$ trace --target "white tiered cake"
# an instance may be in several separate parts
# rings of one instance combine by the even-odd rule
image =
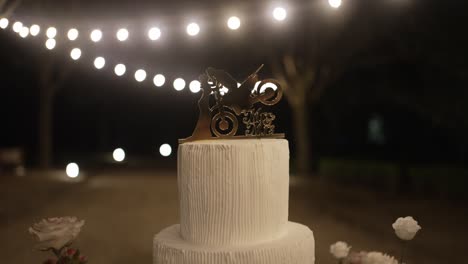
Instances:
[[[288,221],[289,177],[289,151],[287,139],[246,139],[232,140],[206,140],[180,144],[178,152],[178,180],[181,223],[165,229],[154,237],[154,264],[313,264],[315,259],[313,233],[308,227]]]

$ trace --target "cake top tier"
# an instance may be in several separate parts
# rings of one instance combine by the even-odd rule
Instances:
[[[262,105],[266,107],[277,104],[282,98],[282,87],[278,81],[273,79],[267,79],[260,81],[258,74],[263,65],[238,85],[237,81],[229,74],[221,70],[209,68],[199,78],[201,85],[202,94],[198,103],[199,111],[199,118],[191,137],[179,141],[181,143],[198,140],[217,138],[250,137],[262,137],[283,138],[284,134],[275,134],[275,126],[273,122],[277,117],[271,112],[265,111],[260,107],[256,107],[256,105]],[[239,127],[239,118],[244,126]],[[243,136],[240,136],[242,130],[244,132]]]

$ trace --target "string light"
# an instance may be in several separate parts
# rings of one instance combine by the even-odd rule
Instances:
[[[50,39],[52,39],[56,37],[57,33],[57,29],[54,27],[49,27],[46,32],[46,36]]]
[[[94,61],[94,65],[96,69],[101,69],[105,66],[105,62],[106,63],[104,58],[102,57],[97,57]]]
[[[129,33],[127,29],[123,28],[121,29],[119,29],[116,35],[118,40],[121,41],[126,41],[128,39],[129,35]]]
[[[114,69],[114,73],[118,76],[123,76],[125,74],[126,70],[126,66],[123,64],[117,64]]]
[[[26,38],[29,34],[29,28],[24,26],[23,26],[20,31],[19,34],[22,38]]]
[[[98,29],[96,29],[91,32],[90,37],[93,42],[99,42],[102,38],[102,31]]]
[[[139,82],[143,82],[146,78],[147,75],[145,70],[141,69],[140,69],[136,71],[134,76],[136,81]]]
[[[191,82],[190,81],[189,88],[192,93],[198,93],[201,89],[201,85],[199,81],[197,80],[195,80]]]
[[[6,18],[1,18],[0,21],[0,28],[5,29],[7,28],[9,24],[9,20]]]
[[[175,90],[178,91],[182,91],[185,87],[186,84],[184,79],[180,78],[178,78],[174,80],[173,85]]]
[[[276,7],[273,11],[273,16],[277,21],[281,21],[285,20],[287,16],[287,12],[285,8],[281,7]]]
[[[196,23],[190,23],[189,25],[188,23],[186,30],[188,35],[193,36],[195,36],[199,34],[200,30],[200,28],[198,24]]]
[[[17,21],[17,22],[14,23],[12,27],[13,31],[17,33],[19,33],[21,29],[23,26],[22,22]]]
[[[156,87],[160,87],[164,85],[165,81],[165,79],[164,75],[160,74],[158,74],[154,76],[153,81],[153,82]]]
[[[75,48],[71,51],[70,55],[73,60],[78,60],[81,56],[82,53],[80,49],[79,48]]]
[[[56,45],[56,40],[54,39],[47,39],[47,41],[45,43],[46,48],[50,50],[54,49]]]
[[[35,24],[31,26],[29,32],[32,36],[37,36],[40,32],[40,26],[36,24]]]
[[[66,172],[67,176],[71,178],[75,178],[79,176],[79,166],[75,163],[69,163],[66,167]]]
[[[165,157],[167,157],[171,155],[172,151],[172,149],[170,145],[166,143],[167,144],[162,144],[159,149],[160,154]]]
[[[148,32],[148,36],[150,40],[154,41],[159,39],[161,35],[161,30],[157,27],[152,27]]]
[[[342,2],[342,0],[328,0],[330,6],[334,8],[339,8],[341,6]]]
[[[114,161],[118,162],[122,162],[125,158],[126,154],[125,156],[125,152],[122,148],[118,148],[113,151],[113,157]]]
[[[239,18],[235,16],[233,16],[229,18],[227,22],[228,27],[232,30],[236,30],[240,28],[241,22]]]
[[[73,28],[68,31],[67,36],[70,41],[75,41],[78,37],[79,35],[79,31],[77,29]]]

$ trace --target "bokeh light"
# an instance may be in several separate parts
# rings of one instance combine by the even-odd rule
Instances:
[[[0,28],[5,29],[7,28],[9,24],[9,20],[6,18],[1,18],[0,21]]]
[[[45,43],[46,48],[50,50],[54,49],[56,47],[56,43],[55,39],[47,39],[47,41]]]
[[[77,29],[73,28],[68,31],[67,36],[70,41],[73,41],[77,39],[79,35],[79,31]]]
[[[129,35],[129,33],[127,29],[123,28],[122,28],[118,30],[116,35],[118,40],[121,41],[126,41],[128,39]]]
[[[123,76],[125,74],[126,70],[126,66],[123,64],[117,64],[114,69],[114,73],[118,76]]]
[[[105,59],[102,57],[97,57],[94,61],[94,65],[96,69],[102,69],[105,65]]]
[[[191,83],[190,81],[189,88],[192,93],[198,93],[201,89],[201,85],[199,81],[197,80],[193,80]]]
[[[342,0],[328,0],[330,6],[334,8],[339,8],[341,6],[342,2]]]
[[[79,48],[75,48],[71,50],[70,55],[73,60],[78,60],[81,56],[82,53],[80,49]]]
[[[99,42],[102,38],[102,31],[98,29],[96,29],[91,32],[90,37],[93,42]]]
[[[147,74],[145,70],[141,69],[140,69],[136,71],[134,76],[136,81],[139,82],[143,82],[146,78]]]
[[[172,149],[170,145],[166,143],[160,146],[159,151],[162,156],[167,157],[171,155],[172,151]]]
[[[165,76],[161,74],[158,74],[154,76],[153,81],[154,85],[158,87],[160,87],[164,85],[165,83]]]
[[[79,176],[79,166],[75,163],[69,163],[66,167],[66,172],[67,176],[71,178],[75,178]]]
[[[125,152],[122,148],[118,148],[113,151],[113,157],[114,161],[118,162],[122,162],[125,158],[126,154],[125,156]]]
[[[195,36],[199,34],[200,30],[200,28],[198,24],[196,23],[190,23],[189,25],[188,23],[186,30],[188,35],[193,36]]]
[[[154,41],[159,39],[161,35],[161,30],[157,27],[152,27],[148,32],[148,36],[150,40]]]
[[[23,38],[26,38],[29,34],[29,28],[24,26],[20,29],[19,35]]]
[[[50,39],[52,39],[56,37],[57,35],[57,29],[54,27],[49,27],[46,31],[46,36]]]
[[[32,36],[37,36],[40,32],[40,26],[36,24],[35,24],[31,26],[29,32]]]
[[[17,33],[19,33],[21,29],[23,26],[22,22],[17,21],[17,22],[14,23],[12,27],[13,31]]]
[[[184,89],[186,84],[184,79],[180,78],[178,78],[174,80],[173,85],[175,90],[180,91]]]
[[[240,28],[241,22],[239,18],[235,16],[233,16],[229,18],[227,22],[228,27],[232,30],[236,30]]]
[[[285,8],[281,7],[276,7],[273,11],[273,15],[274,19],[278,21],[282,21],[286,19],[287,15],[287,12]]]

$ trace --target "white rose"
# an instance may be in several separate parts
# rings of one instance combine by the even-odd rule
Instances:
[[[400,239],[405,240],[412,240],[416,234],[421,228],[422,227],[417,224],[419,223],[410,216],[403,218],[402,217],[398,218],[392,226],[395,231],[396,234]]]
[[[29,233],[35,237],[38,242],[37,247],[40,250],[45,250],[54,249],[59,250],[65,246],[70,245],[76,238],[80,232],[81,228],[84,224],[84,220],[78,221],[76,217],[65,217],[61,218],[52,218],[44,219],[38,223],[33,224],[33,226],[29,228]]]
[[[330,252],[334,257],[338,259],[345,258],[348,256],[350,248],[352,247],[348,246],[346,242],[339,241],[330,246]]]
[[[362,260],[362,264],[398,264],[398,261],[393,257],[389,256],[389,255],[378,252],[369,252]]]

